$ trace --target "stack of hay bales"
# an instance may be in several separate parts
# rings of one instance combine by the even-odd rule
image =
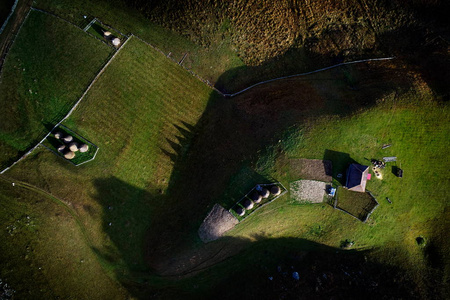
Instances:
[[[57,131],[54,135],[55,138],[62,141],[65,144],[58,146],[58,151],[62,153],[63,154],[65,158],[71,160],[77,155],[74,153],[78,151],[83,153],[88,151],[90,147],[86,144],[79,144],[75,142],[73,136],[69,135],[65,135],[61,132]],[[106,37],[106,32],[105,35]]]

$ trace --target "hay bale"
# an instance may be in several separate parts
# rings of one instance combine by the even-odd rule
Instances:
[[[73,137],[70,135],[65,136],[67,137],[62,138],[62,139],[65,143],[69,143],[73,141]]]
[[[239,223],[238,219],[234,216],[227,210],[218,204],[215,204],[204,220],[200,227],[198,231],[199,236],[204,243],[215,240],[221,237],[224,233],[232,228]]]
[[[56,132],[54,135],[55,138],[58,139],[62,138],[62,133],[60,132]]]
[[[75,152],[79,150],[78,147],[78,143],[74,142],[71,142],[69,145],[69,147],[70,151]]]
[[[83,153],[88,151],[89,150],[89,146],[86,144],[81,144],[79,148],[79,151]]]
[[[74,158],[75,157],[75,153],[71,151],[69,151],[65,153],[64,156],[65,158],[70,160]]]
[[[58,147],[58,151],[60,152],[64,152],[64,151],[66,148],[66,146],[64,145],[62,145]]]
[[[258,192],[254,191],[250,196],[251,200],[255,203],[257,204],[261,202],[262,198],[262,197]]]
[[[263,199],[264,198],[268,198],[270,195],[270,193],[268,189],[264,188],[263,188],[260,193]]]
[[[115,38],[112,40],[112,44],[117,47],[119,46],[121,41],[120,40],[119,38]]]
[[[243,206],[244,206],[246,210],[249,210],[253,208],[254,206],[254,205],[253,201],[249,199],[245,199],[243,202]]]
[[[239,216],[243,216],[245,213],[245,209],[239,206],[236,208],[235,207],[235,211]]]
[[[281,190],[279,186],[275,185],[271,187],[270,190],[271,194],[275,195],[273,196],[278,196],[281,192]]]

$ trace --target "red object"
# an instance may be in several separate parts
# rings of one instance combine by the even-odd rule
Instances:
[[[367,174],[367,180],[371,180],[371,174],[369,174],[371,173]]]

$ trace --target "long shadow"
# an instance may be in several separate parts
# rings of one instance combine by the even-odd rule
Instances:
[[[115,178],[106,178],[95,182],[97,189],[96,199],[104,206],[104,223],[105,231],[114,246],[110,249],[96,249],[100,256],[118,266],[116,272],[123,282],[131,281],[129,290],[140,296],[141,283],[156,280],[153,276],[180,276],[207,270],[214,265],[226,260],[221,266],[228,270],[230,278],[245,269],[245,253],[256,248],[254,257],[263,262],[268,258],[262,245],[274,247],[280,251],[292,251],[298,247],[314,248],[307,241],[295,239],[279,239],[273,240],[259,237],[257,243],[239,239],[222,239],[204,245],[197,235],[198,228],[212,206],[218,202],[226,206],[237,198],[242,191],[260,181],[273,180],[264,175],[264,171],[272,167],[276,155],[281,150],[279,141],[286,131],[303,125],[306,120],[326,115],[345,115],[375,104],[376,100],[385,95],[402,88],[407,89],[410,83],[397,84],[386,81],[392,73],[376,65],[370,66],[370,72],[365,65],[335,69],[315,80],[306,78],[290,80],[257,88],[234,98],[224,98],[213,91],[206,108],[198,123],[177,125],[178,137],[175,141],[168,138],[169,149],[162,149],[171,159],[174,165],[167,190],[161,191],[149,185],[144,191]],[[341,154],[328,150],[324,158],[332,161],[336,173],[341,169],[340,164],[349,164],[350,159],[341,159]],[[265,165],[257,166],[262,157],[266,157]],[[358,79],[348,81],[349,72]],[[205,287],[203,291],[212,292]]]

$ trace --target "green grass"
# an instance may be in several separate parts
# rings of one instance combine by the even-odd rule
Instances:
[[[63,204],[56,199],[15,182],[15,187],[7,180],[0,178],[0,213],[1,217],[0,224],[0,236],[3,241],[0,246],[0,278],[15,290],[14,298],[23,299],[54,299],[58,297],[66,299],[86,299],[90,298],[105,299],[124,299],[124,290],[106,274],[76,221]]]
[[[94,250],[104,263],[104,267],[118,277],[148,270],[143,256],[142,249],[149,226],[164,226],[164,220],[171,216],[159,215],[155,212],[165,201],[164,195],[172,175],[173,163],[187,148],[190,140],[182,138],[191,130],[192,123],[196,125],[213,91],[157,51],[132,37],[101,76],[73,114],[64,124],[71,129],[95,142],[101,149],[94,161],[76,168],[48,151],[37,151],[23,162],[35,171],[26,172],[21,168],[10,174],[28,180],[35,176],[31,183],[45,189],[49,188],[42,185],[48,179],[54,194],[70,203],[86,228]],[[42,167],[42,175],[33,173]]]
[[[33,146],[58,122],[64,117],[86,88],[106,61],[113,50],[80,30],[54,17],[33,10],[26,21],[7,58],[4,66],[0,88],[1,117],[3,121],[0,126],[0,167],[4,167],[21,153]]]

